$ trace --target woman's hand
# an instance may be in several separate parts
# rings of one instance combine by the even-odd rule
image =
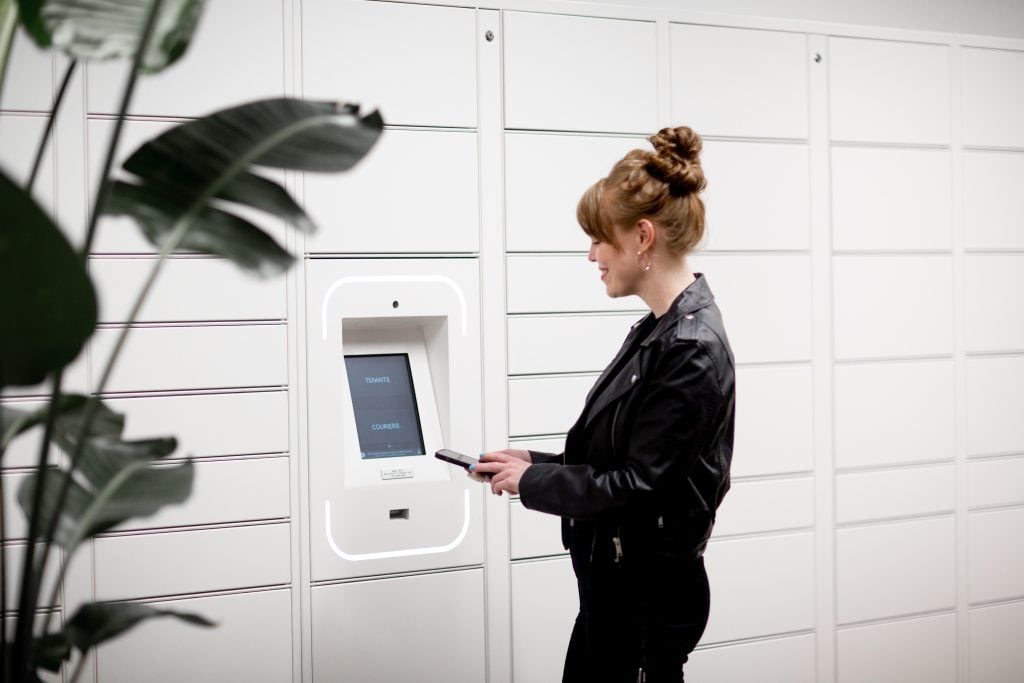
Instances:
[[[504,450],[486,453],[482,455],[479,463],[471,468],[471,473],[485,476],[490,474],[490,483],[493,494],[501,496],[504,490],[514,495],[519,493],[519,483],[523,472],[532,465],[532,461],[528,451],[520,449],[504,449]]]

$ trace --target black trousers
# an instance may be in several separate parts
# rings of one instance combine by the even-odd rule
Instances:
[[[709,613],[709,588],[703,558],[689,559],[651,557],[641,561],[583,563],[574,558],[580,597],[580,609],[570,639],[563,675],[563,683],[636,683],[639,679],[649,683],[680,683],[683,679],[683,665],[703,634]]]

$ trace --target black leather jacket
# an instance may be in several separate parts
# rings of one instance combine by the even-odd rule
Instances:
[[[698,274],[696,281],[680,294],[666,313],[655,322],[650,314],[634,325],[619,352],[589,393],[582,414],[568,433],[563,454],[530,453],[534,464],[525,471],[519,484],[521,501],[527,508],[563,516],[563,544],[577,556],[588,551],[592,562],[596,547],[602,554],[614,544],[615,561],[631,552],[667,554],[681,559],[701,557],[709,538],[717,509],[729,487],[734,428],[735,382],[734,361],[717,305],[704,277]],[[652,329],[641,342],[635,335],[653,325]],[[586,543],[590,548],[571,547]]]

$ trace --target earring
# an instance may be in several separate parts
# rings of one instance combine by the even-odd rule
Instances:
[[[635,258],[635,264],[637,268],[645,272],[650,271],[652,259],[648,259],[646,265],[640,265],[640,258],[644,251],[638,251]]]

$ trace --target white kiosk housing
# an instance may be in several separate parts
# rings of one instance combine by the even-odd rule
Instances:
[[[433,457],[436,449],[449,448],[476,455],[481,445],[480,359],[476,261],[468,259],[397,260],[312,259],[308,269],[308,380],[312,581],[318,581],[483,564],[482,488],[461,470]]]

